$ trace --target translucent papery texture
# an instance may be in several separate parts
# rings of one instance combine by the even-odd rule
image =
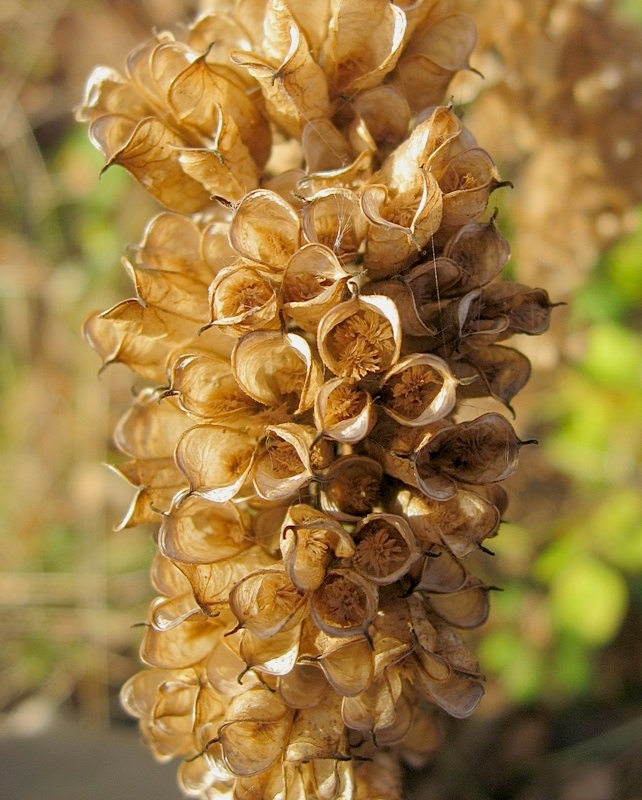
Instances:
[[[537,335],[547,328],[551,305],[545,292],[499,279],[510,253],[488,200],[502,184],[490,154],[477,146],[452,107],[438,104],[453,73],[466,68],[476,34],[470,20],[439,2],[220,0],[183,32],[182,42],[163,32],[130,55],[124,76],[102,67],[91,76],[80,114],[109,164],[122,164],[167,208],[150,222],[141,242],[124,261],[135,295],[85,321],[85,336],[104,364],[125,363],[145,385],[116,428],[115,442],[125,459],[116,469],[137,491],[121,527],[156,521],[159,526],[153,581],[157,590],[140,655],[150,668],[125,684],[123,699],[159,758],[184,757],[178,778],[185,794],[206,800],[396,800],[403,796],[400,760],[421,765],[441,743],[440,714],[466,718],[482,700],[484,676],[459,631],[482,625],[489,612],[489,587],[473,575],[465,559],[496,533],[507,502],[499,483],[515,470],[521,443],[504,411],[529,376],[529,362],[504,340],[516,334]],[[469,398],[484,398],[490,409],[474,418]]]

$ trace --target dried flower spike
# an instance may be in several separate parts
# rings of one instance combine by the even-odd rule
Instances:
[[[117,469],[138,491],[122,526],[157,520],[160,526],[152,579],[160,596],[153,603],[140,657],[151,667],[128,681],[121,695],[158,758],[180,757],[179,782],[185,794],[203,799],[348,800],[402,797],[400,761],[422,764],[441,741],[439,714],[466,717],[483,695],[483,675],[458,630],[480,626],[488,614],[488,588],[470,572],[464,559],[497,531],[506,498],[497,484],[514,470],[521,444],[506,417],[496,410],[471,420],[464,414],[467,397],[489,397],[507,406],[529,375],[528,359],[500,342],[517,333],[532,335],[545,331],[551,306],[545,292],[497,280],[510,252],[486,205],[502,182],[490,155],[478,147],[451,107],[438,104],[453,73],[467,68],[476,33],[469,18],[435,2],[266,0],[214,0],[180,40],[163,31],[131,54],[124,75],[103,67],[93,73],[79,114],[110,165],[122,164],[168,209],[153,219],[127,267],[137,296],[87,320],[84,335],[106,364],[120,360],[148,383],[115,431],[117,447],[130,459]]]

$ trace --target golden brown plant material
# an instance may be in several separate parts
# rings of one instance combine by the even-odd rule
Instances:
[[[528,379],[529,361],[503,342],[516,333],[539,334],[547,328],[550,305],[545,292],[498,280],[510,252],[487,205],[502,182],[493,162],[449,106],[439,105],[452,75],[466,67],[476,38],[471,20],[440,2],[221,0],[181,33],[161,32],[130,55],[124,75],[103,67],[92,74],[79,115],[109,164],[121,164],[167,208],[150,222],[142,240],[125,261],[137,296],[86,320],[85,335],[106,364],[122,362],[147,383],[116,429],[116,445],[129,459],[118,469],[138,490],[121,527],[154,521],[160,524],[152,579],[160,597],[153,603],[140,657],[151,667],[127,681],[121,696],[159,759],[183,757],[178,779],[186,794],[204,799],[391,800],[402,797],[399,759],[420,765],[441,742],[440,714],[471,715],[483,695],[483,675],[459,631],[482,624],[488,613],[488,587],[470,572],[465,559],[496,532],[507,500],[498,483],[514,471],[521,444],[506,416],[495,410],[470,419],[470,398],[493,398],[501,411]]]

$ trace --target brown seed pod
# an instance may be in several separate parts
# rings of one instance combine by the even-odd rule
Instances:
[[[301,413],[313,406],[315,395],[323,383],[321,368],[314,359],[308,342],[300,335],[265,331],[257,331],[245,335],[238,342],[232,354],[231,365],[234,377],[245,393],[257,401],[272,408],[285,406],[290,413]]]
[[[320,587],[310,595],[309,607],[312,620],[320,630],[334,637],[349,637],[359,634],[365,634],[372,623],[377,612],[378,592],[374,585],[351,570],[337,569],[329,571]]]
[[[395,582],[405,575],[421,554],[417,546],[409,525],[403,517],[386,513],[373,513],[363,518],[357,525],[354,532],[355,551],[353,557],[353,564],[356,571],[361,575],[377,585],[387,585]]]
[[[429,354],[413,354],[402,359],[385,375],[381,388],[379,402],[393,419],[404,425],[421,426],[429,424],[445,417],[453,410],[456,400],[457,379],[453,376],[447,363],[437,356]]]
[[[376,416],[371,395],[344,378],[336,378],[325,382],[316,397],[314,410],[315,422],[318,431],[327,437],[341,443],[354,444],[362,440],[375,424]]]
[[[341,521],[356,522],[369,513],[381,502],[383,471],[382,466],[373,459],[358,455],[339,456],[330,466],[320,480],[320,501],[322,509]]]
[[[401,326],[398,312],[394,304],[388,297],[374,295],[357,297],[340,304],[326,314],[319,323],[317,338],[319,353],[324,363],[335,375],[353,380],[359,380],[369,374],[377,374],[385,371],[395,364],[399,357],[401,346]]]
[[[338,521],[306,504],[298,504],[290,507],[283,523],[280,546],[285,569],[295,586],[305,592],[310,592],[319,587],[325,576],[327,568],[334,557],[343,558],[352,556],[355,548],[352,538],[348,535]]]

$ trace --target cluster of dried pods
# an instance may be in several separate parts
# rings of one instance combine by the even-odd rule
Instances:
[[[501,342],[516,333],[537,334],[547,328],[550,304],[545,292],[496,279],[509,258],[509,247],[486,210],[491,193],[502,185],[492,160],[449,107],[438,104],[453,73],[465,66],[476,37],[470,18],[449,11],[444,2],[223,0],[186,30],[184,43],[163,32],[130,54],[125,77],[105,67],[94,71],[79,115],[109,163],[124,166],[168,209],[151,221],[142,241],[124,262],[138,295],[86,320],[85,335],[105,363],[122,362],[148,382],[115,430],[117,447],[130,458],[118,469],[138,490],[121,527],[161,520],[152,580],[158,591],[142,646],[142,658],[150,667],[127,682],[121,696],[159,758],[184,757],[178,776],[185,793],[208,800],[393,800],[401,797],[400,758],[417,765],[439,744],[441,710],[460,718],[472,713],[483,693],[480,669],[458,630],[481,625],[488,613],[488,587],[468,571],[465,558],[496,532],[507,500],[497,483],[513,472],[521,444],[504,414],[492,412],[470,419],[470,398],[492,397],[507,406],[528,378],[529,360]]]

